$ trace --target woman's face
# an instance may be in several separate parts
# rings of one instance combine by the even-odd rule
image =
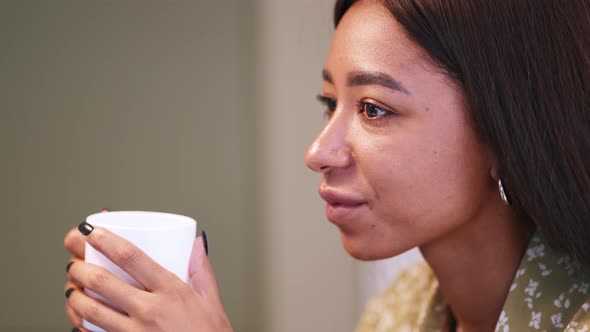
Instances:
[[[324,128],[307,150],[305,160],[308,167],[324,175],[318,191],[327,204],[326,215],[340,230],[343,245],[352,256],[362,259],[375,259],[393,256],[413,247],[430,243],[446,236],[479,217],[484,205],[497,193],[490,172],[492,162],[488,150],[481,144],[469,124],[462,92],[451,80],[428,64],[424,55],[405,35],[401,27],[377,1],[360,1],[347,12],[336,29],[323,74],[323,99],[328,110],[329,119]]]

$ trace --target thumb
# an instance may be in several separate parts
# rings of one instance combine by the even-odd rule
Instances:
[[[189,269],[190,283],[193,289],[208,301],[214,301],[221,306],[221,304],[218,293],[218,288],[213,269],[208,258],[208,246],[206,233],[203,231],[201,236],[196,239],[194,243],[189,264]]]

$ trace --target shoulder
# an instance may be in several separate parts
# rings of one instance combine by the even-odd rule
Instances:
[[[367,305],[357,328],[356,332],[374,332],[401,331],[412,330],[422,322],[426,311],[432,305],[438,291],[438,282],[429,266],[424,262],[420,262],[413,265],[402,272],[385,292],[370,301]]]

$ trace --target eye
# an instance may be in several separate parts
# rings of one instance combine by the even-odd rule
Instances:
[[[394,113],[392,112],[374,104],[365,101],[361,101],[357,103],[359,108],[359,113],[362,113],[364,117],[370,120],[379,118],[391,115]]]
[[[322,95],[319,95],[315,98],[326,107],[326,111],[325,112],[328,117],[330,117],[335,110],[336,110],[337,102],[336,100],[326,96]]]

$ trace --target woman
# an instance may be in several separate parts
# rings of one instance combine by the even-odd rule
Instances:
[[[478,1],[393,0],[389,1],[339,1],[336,7],[336,30],[324,73],[324,94],[319,98],[326,103],[330,120],[305,157],[308,166],[324,175],[319,194],[327,201],[327,217],[340,228],[344,247],[353,256],[366,260],[393,256],[418,245],[429,266],[414,267],[404,275],[364,315],[359,331],[426,331],[443,329],[465,331],[526,331],[531,330],[564,331],[590,329],[589,274],[573,257],[590,266],[590,11],[590,1],[561,2],[520,0]]]
[[[306,165],[323,176],[319,191],[326,203],[326,217],[339,228],[343,246],[354,257],[365,260],[391,257],[418,245],[427,263],[409,269],[383,295],[371,303],[357,331],[590,331],[590,136],[590,2],[586,0],[554,1],[513,0],[367,0],[337,2],[335,12],[336,30],[323,74],[323,92],[319,99],[326,105],[329,121],[305,154]],[[226,331],[231,329],[218,297],[215,282],[201,239],[196,243],[190,271],[199,270],[192,281],[194,292],[121,239],[98,227],[84,239],[129,272],[149,290],[143,293],[80,260],[82,237],[73,230],[66,238],[66,247],[77,257],[69,269],[66,290],[88,287],[108,297],[129,314],[124,316],[76,291],[68,291],[68,313],[73,323],[80,327],[80,316],[111,331],[148,330]]]

